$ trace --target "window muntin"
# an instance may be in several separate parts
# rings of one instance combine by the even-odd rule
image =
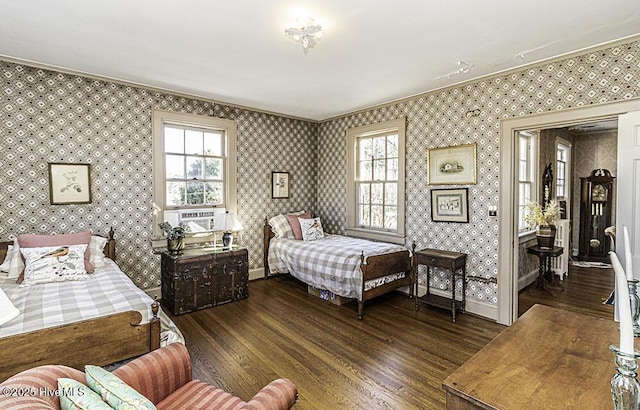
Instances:
[[[518,159],[519,163],[518,168],[518,228],[519,232],[524,232],[530,229],[525,219],[529,211],[527,205],[532,201],[536,201],[535,194],[536,175],[535,168],[535,160],[536,148],[535,150],[536,137],[534,133],[528,132],[518,132]]]
[[[365,136],[357,138],[358,166],[358,172],[356,176],[356,188],[359,193],[357,204],[357,226],[361,228],[396,231],[397,227],[397,196],[398,158],[398,134],[393,133],[371,136]]]
[[[173,225],[179,223],[183,217],[191,218],[192,213],[202,220],[195,221],[205,229],[210,229],[212,216],[227,211],[237,213],[237,186],[236,182],[237,168],[236,154],[237,126],[234,120],[161,110],[152,110],[153,134],[153,211],[154,247],[166,246],[162,232],[158,226],[159,222],[168,221]],[[193,242],[212,240],[211,235],[195,235],[187,240]]]
[[[559,143],[557,144],[556,173],[556,195],[558,199],[566,199],[568,196],[568,173],[569,151],[570,148],[563,144]]]
[[[405,190],[404,186],[405,172],[405,118],[348,129],[346,133],[347,139],[347,208],[346,234],[352,236],[403,244],[405,243],[404,232],[405,218],[404,214]]]
[[[225,172],[224,167],[225,157],[221,154],[225,152],[224,141],[224,131],[211,129],[195,128],[166,123],[163,128],[164,140],[165,175],[165,206],[172,208],[180,207],[225,206],[224,178]]]

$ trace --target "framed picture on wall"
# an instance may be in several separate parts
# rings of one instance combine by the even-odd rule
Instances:
[[[431,217],[434,222],[452,222],[469,223],[468,206],[468,188],[460,188],[458,189],[431,189]]]
[[[272,198],[277,199],[285,198],[289,198],[289,172],[283,172],[273,171],[272,174]]]
[[[75,204],[90,204],[92,199],[91,194],[90,164],[52,163],[48,163],[49,173],[50,201],[52,205]]]
[[[449,147],[428,149],[427,156],[428,178],[428,184],[434,185],[459,184],[476,184],[476,143],[470,144]]]

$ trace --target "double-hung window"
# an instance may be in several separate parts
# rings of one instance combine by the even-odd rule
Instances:
[[[563,210],[563,218],[567,216],[570,209],[570,179],[569,174],[571,167],[571,144],[564,140],[558,140],[556,143],[556,196]]]
[[[236,125],[233,121],[203,116],[156,110],[153,113],[154,211],[154,232],[156,237],[162,236],[157,226],[159,222],[167,221],[176,222],[188,217],[206,229],[211,227],[209,222],[213,216],[214,210],[236,212]]]
[[[360,237],[404,244],[404,231],[405,129],[405,120],[401,119],[378,124],[354,128],[347,130],[348,179],[347,194],[347,234]]]
[[[518,228],[519,232],[524,232],[530,229],[527,224],[525,218],[528,212],[528,206],[529,202],[537,200],[536,190],[537,184],[536,174],[537,164],[537,132],[522,131],[518,133],[518,158],[519,162],[518,173],[518,186],[519,190],[518,197]]]

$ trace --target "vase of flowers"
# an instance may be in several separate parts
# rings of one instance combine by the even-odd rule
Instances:
[[[529,212],[525,215],[525,220],[528,224],[530,228],[536,228],[536,236],[539,247],[548,249],[553,248],[556,234],[556,229],[555,222],[558,218],[562,209],[556,199],[552,199],[544,207],[537,202],[530,202],[527,206]]]
[[[159,227],[163,230],[167,239],[167,248],[170,252],[175,253],[181,253],[185,246],[185,238],[188,231],[188,226],[181,223],[173,228],[168,222],[163,222],[159,223]]]

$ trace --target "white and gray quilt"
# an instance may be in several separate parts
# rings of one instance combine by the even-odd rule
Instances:
[[[0,286],[12,303],[20,312],[18,316],[0,326],[0,338],[23,333],[132,310],[142,313],[142,323],[148,323],[152,315],[151,307],[152,299],[126,276],[113,261],[107,259],[107,266],[95,269],[88,280],[55,282],[22,287],[15,283],[15,279],[1,279]],[[176,325],[160,310],[162,345],[174,342],[184,342],[183,337]]]
[[[312,241],[304,241],[286,238],[272,238],[269,247],[268,262],[271,273],[288,273],[300,280],[316,288],[330,291],[335,295],[362,300],[363,294],[362,273],[360,269],[361,259],[361,254],[364,253],[365,259],[370,256],[406,250],[403,246],[395,244],[385,243],[337,235],[328,235],[323,238]],[[405,273],[394,273],[385,277],[363,284],[366,289],[403,277]]]

